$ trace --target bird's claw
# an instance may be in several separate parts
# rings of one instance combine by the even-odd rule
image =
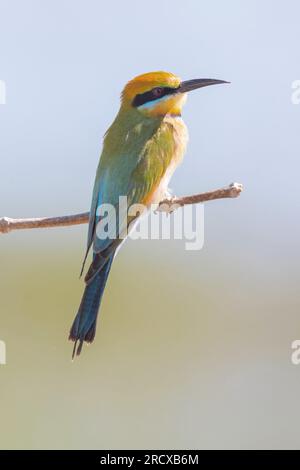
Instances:
[[[157,213],[159,212],[163,212],[169,214],[170,214],[178,208],[178,204],[176,202],[177,199],[176,196],[168,196],[162,201],[160,203],[157,208],[155,212]]]

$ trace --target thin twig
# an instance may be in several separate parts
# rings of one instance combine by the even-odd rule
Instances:
[[[41,228],[59,227],[83,224],[87,223],[89,219],[89,212],[65,216],[41,218],[14,219],[6,217],[0,218],[0,233],[8,233],[14,230]],[[175,197],[161,201],[159,205],[159,210],[165,212],[169,212],[185,205],[194,204],[218,199],[229,198],[235,198],[239,196],[243,189],[242,185],[237,183],[233,183],[227,187],[204,193],[194,195],[179,197]]]

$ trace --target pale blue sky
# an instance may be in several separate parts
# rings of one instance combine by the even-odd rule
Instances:
[[[86,210],[89,206],[94,174],[101,148],[102,136],[118,109],[120,92],[127,80],[142,72],[160,69],[171,70],[186,79],[198,77],[211,77],[230,80],[233,84],[198,91],[191,93],[183,115],[190,132],[190,142],[184,165],[176,171],[171,186],[177,194],[209,189],[234,181],[243,182],[246,188],[243,198],[226,216],[243,219],[240,225],[246,227],[250,219],[256,218],[247,229],[260,237],[262,227],[276,238],[275,227],[282,222],[290,237],[299,236],[299,225],[296,217],[300,193],[298,183],[300,146],[299,133],[300,107],[291,104],[291,83],[300,78],[299,61],[299,1],[290,0],[285,4],[272,0],[242,2],[235,0],[211,2],[195,1],[154,1],[146,7],[136,0],[103,2],[97,1],[1,1],[0,66],[1,79],[7,82],[7,104],[0,106],[0,148],[1,162],[0,213],[12,216],[34,216]],[[222,203],[212,209],[217,217],[222,217],[224,207]]]
[[[207,89],[191,94],[183,115],[190,129],[190,143],[185,164],[176,174],[172,184],[178,193],[224,184],[234,179],[243,181],[247,187],[243,203],[249,205],[258,199],[258,192],[264,182],[268,189],[263,198],[268,204],[275,184],[296,184],[300,143],[297,132],[300,116],[300,107],[290,105],[291,82],[299,77],[299,2],[290,0],[284,5],[279,1],[218,2],[186,1],[153,1],[147,8],[138,1],[51,1],[0,1],[1,21],[0,44],[1,60],[0,77],[7,83],[7,105],[0,108],[1,136],[0,142],[2,179],[1,190],[1,212],[23,215],[57,211],[85,209],[89,202],[91,185],[101,146],[101,137],[118,109],[120,92],[126,81],[138,73],[160,69],[171,70],[184,78],[215,77],[232,81],[232,86]],[[287,193],[287,202],[293,201]]]

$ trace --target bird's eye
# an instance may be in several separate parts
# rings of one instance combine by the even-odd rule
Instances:
[[[152,91],[153,96],[156,98],[158,98],[162,96],[163,94],[163,88],[161,87],[156,87],[158,88],[154,88]]]

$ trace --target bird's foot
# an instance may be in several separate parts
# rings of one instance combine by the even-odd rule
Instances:
[[[177,202],[177,197],[175,196],[171,196],[168,192],[168,196],[165,197],[159,204],[155,212],[163,212],[169,214],[170,214],[174,211],[180,207],[180,206]]]

